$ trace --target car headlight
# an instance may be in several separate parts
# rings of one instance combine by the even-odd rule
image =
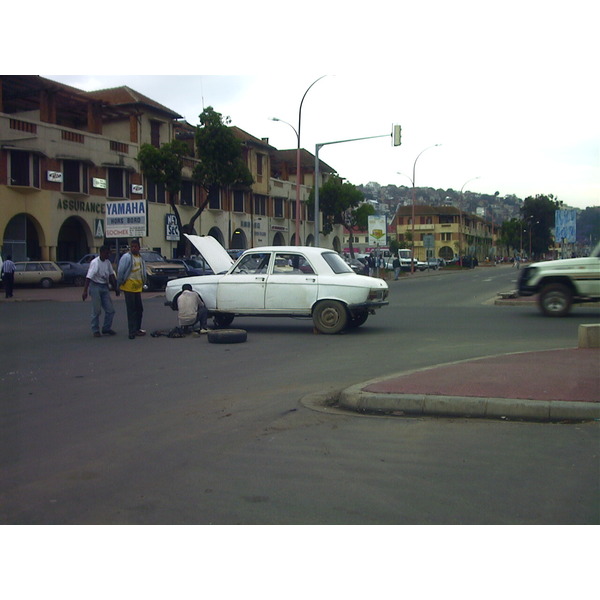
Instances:
[[[368,300],[371,301],[382,301],[386,298],[388,293],[388,289],[383,289],[380,288],[376,289],[372,289],[369,291]]]

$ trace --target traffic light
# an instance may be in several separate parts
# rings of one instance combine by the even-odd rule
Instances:
[[[393,146],[397,146],[401,145],[401,125],[393,125],[393,131],[392,135],[393,139]]]

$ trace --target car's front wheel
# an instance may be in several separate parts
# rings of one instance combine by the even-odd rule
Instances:
[[[539,307],[541,311],[545,316],[554,317],[563,317],[568,314],[572,305],[572,292],[567,286],[560,284],[549,284],[540,292],[539,299]]]
[[[40,283],[41,287],[45,289],[51,288],[53,284],[53,282],[51,279],[47,278],[43,278]]]
[[[349,318],[348,327],[353,328],[358,328],[366,322],[369,315],[368,311],[365,310],[354,314]]]
[[[333,334],[338,333],[344,329],[348,323],[348,314],[346,308],[341,302],[333,300],[327,300],[318,303],[313,312],[313,320],[315,328],[320,332],[326,334]]]

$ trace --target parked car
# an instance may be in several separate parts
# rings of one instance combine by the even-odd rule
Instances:
[[[144,260],[146,267],[146,272],[147,280],[145,286],[145,290],[164,290],[168,281],[187,276],[187,271],[185,266],[179,263],[168,261],[157,252],[149,250],[140,250],[140,254]]]
[[[185,235],[207,261],[216,275],[201,276],[169,281],[166,288],[166,304],[170,304],[184,283],[190,283],[193,289],[201,295],[217,327],[228,327],[236,316],[269,316],[312,317],[315,328],[322,333],[331,334],[362,325],[375,310],[387,304],[388,286],[384,280],[354,273],[341,256],[332,250],[313,247],[287,246],[260,247],[246,250],[235,263],[215,238]]]
[[[82,264],[78,262],[61,261],[57,261],[57,264],[63,272],[63,283],[68,284],[73,284],[77,286],[84,286],[87,273],[90,264]]]
[[[39,285],[44,288],[49,288],[63,280],[63,272],[55,262],[49,261],[26,261],[22,262],[15,262],[14,285]]]
[[[206,261],[196,258],[187,258],[183,258],[175,259],[171,259],[170,262],[183,264],[189,276],[194,276],[211,275],[215,273],[211,270]]]

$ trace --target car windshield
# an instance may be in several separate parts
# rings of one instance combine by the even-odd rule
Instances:
[[[232,275],[237,274],[263,274],[267,272],[267,270],[270,258],[270,253],[251,253],[244,255],[231,272]]]
[[[322,256],[334,273],[338,274],[343,273],[353,273],[353,271],[340,255],[334,252],[323,252]]]

